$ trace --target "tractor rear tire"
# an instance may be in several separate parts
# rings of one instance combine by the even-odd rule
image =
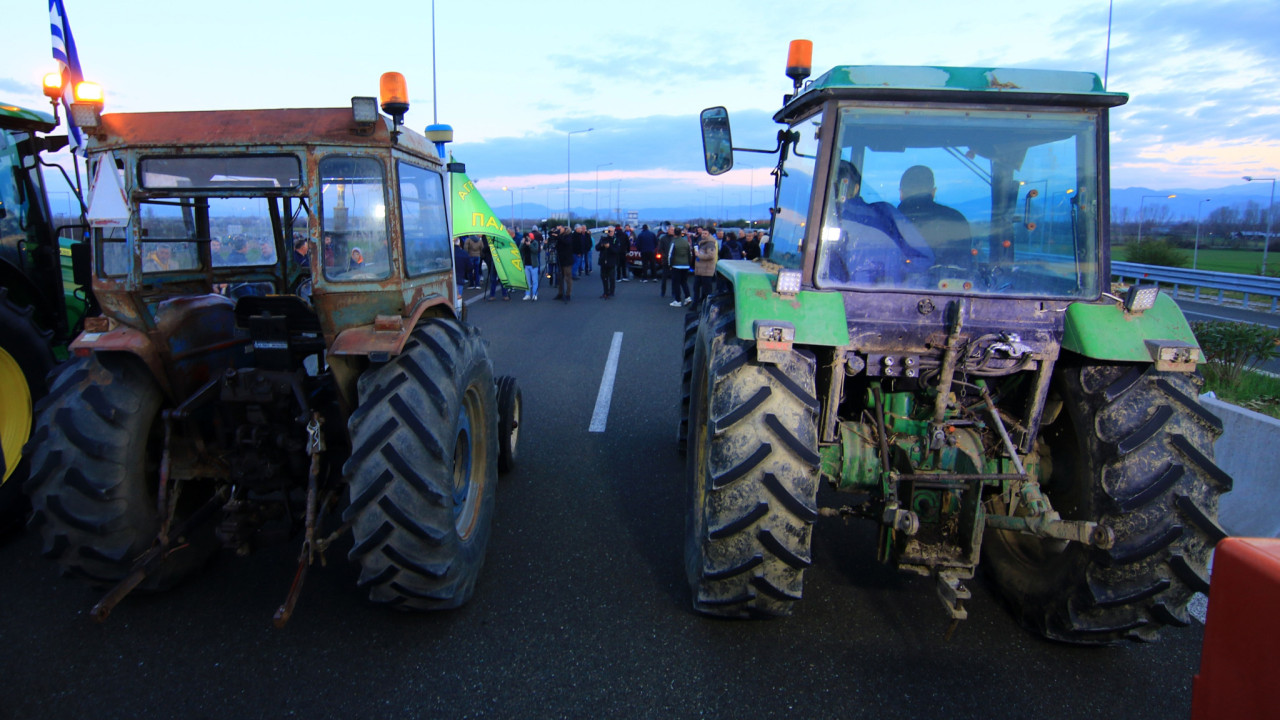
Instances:
[[[688,458],[690,479],[686,531],[686,570],[695,610],[709,615],[738,618],[787,616],[802,593],[804,571],[811,563],[810,547],[813,524],[818,516],[816,502],[819,468],[814,357],[799,350],[777,365],[755,362],[753,344],[735,337],[732,297],[722,296],[703,303],[692,359]]]
[[[350,503],[343,516],[352,526],[354,545],[348,557],[360,565],[359,586],[368,590],[370,601],[404,610],[432,610],[459,607],[471,597],[483,563],[494,514],[498,455],[498,417],[492,368],[482,340],[475,328],[449,319],[431,319],[415,330],[401,353],[386,364],[369,369],[358,380],[359,406],[348,421],[353,451],[343,470],[349,480]]]
[[[154,545],[162,519],[157,507],[159,468],[163,439],[160,411],[164,396],[145,365],[130,355],[95,355],[66,362],[52,379],[49,396],[38,406],[38,430],[32,437],[31,474],[26,486],[33,508],[32,526],[38,527],[43,539],[43,554],[58,562],[65,574],[81,577],[98,586],[111,586],[132,572],[134,560]],[[139,587],[145,590],[166,590],[204,567],[219,548],[212,522],[205,522],[171,543],[172,551]],[[174,530],[211,496],[188,487],[179,494]]]
[[[692,308],[685,314],[682,353],[681,390],[681,401],[677,432],[677,445],[678,451],[682,456],[686,455],[688,446],[690,397],[692,377],[694,348],[697,340],[700,315],[699,308]]]
[[[1058,417],[1042,429],[1041,438],[1052,468],[1041,487],[1063,519],[1095,521],[1115,532],[1115,546],[1105,550],[988,529],[984,542],[984,566],[1020,621],[1032,630],[1052,640],[1085,645],[1109,645],[1123,640],[1152,641],[1164,626],[1185,626],[1191,622],[1185,607],[1195,592],[1208,592],[1208,563],[1213,546],[1226,534],[1216,521],[1220,495],[1231,488],[1232,479],[1213,462],[1213,442],[1223,429],[1219,420],[1198,403],[1199,378],[1180,373],[1159,372],[1149,365],[1093,364],[1077,359],[1063,362],[1056,373],[1054,392],[1065,407]]]
[[[498,464],[499,475],[505,475],[515,468],[518,451],[519,430],[522,419],[522,394],[516,379],[510,376],[500,376],[497,380],[498,440],[499,445]]]
[[[0,454],[0,536],[19,526],[27,513],[28,503],[20,488],[27,475],[28,465],[24,463],[23,448],[30,438],[34,417],[34,403],[47,393],[46,377],[56,363],[50,344],[51,334],[40,330],[33,321],[34,313],[32,307],[19,307],[9,298],[7,289],[0,288]]]

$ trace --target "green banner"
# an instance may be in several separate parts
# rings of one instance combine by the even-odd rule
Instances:
[[[505,288],[527,290],[528,286],[518,246],[475,186],[465,173],[450,173],[452,200],[452,225],[454,238],[471,235],[485,236],[490,248],[499,280]]]

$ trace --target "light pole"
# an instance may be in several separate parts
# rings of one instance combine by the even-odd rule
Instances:
[[[578,134],[591,132],[594,128],[588,128],[583,130],[567,131],[566,178],[566,220],[567,226],[572,230],[571,203],[571,138],[573,134]]]
[[[1147,198],[1164,198],[1168,199],[1175,198],[1177,194],[1171,194],[1166,196],[1154,195],[1145,195],[1141,197],[1140,202],[1138,228],[1137,242],[1141,243],[1143,215],[1143,204]]]
[[[1261,268],[1261,273],[1264,277],[1266,273],[1267,252],[1271,235],[1272,220],[1276,179],[1245,176],[1243,179],[1248,182],[1259,181],[1271,181],[1271,191],[1270,198],[1267,209],[1267,222],[1266,233],[1264,237],[1263,257]]]
[[[1201,218],[1201,214],[1203,203],[1210,202],[1212,199],[1206,198],[1198,201],[1197,206],[1196,235],[1193,253],[1193,270],[1197,269],[1198,255],[1198,247],[1200,238]]]
[[[503,186],[502,189],[509,192],[510,196],[510,204],[509,221],[513,230],[515,229],[514,214],[514,189],[507,186]]]
[[[610,166],[614,164],[610,162],[608,163],[598,164],[596,167],[596,186],[595,190],[596,202],[595,219],[594,217],[595,226],[599,227],[599,198],[598,194],[599,188],[599,171],[601,167]]]
[[[537,187],[523,187],[519,188],[520,192],[520,197],[521,213],[522,217],[521,220],[525,219],[525,209],[523,199],[523,194],[525,190],[533,190]],[[522,232],[523,226],[522,221],[520,229]]]

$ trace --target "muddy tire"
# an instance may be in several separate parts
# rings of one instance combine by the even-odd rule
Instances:
[[[399,356],[364,373],[358,381],[359,406],[349,420],[353,451],[343,470],[349,480],[350,504],[342,517],[352,523],[354,546],[348,556],[361,567],[358,584],[368,590],[370,601],[404,610],[429,610],[459,607],[470,598],[483,563],[494,512],[498,454],[498,428],[494,378],[483,341],[475,329],[452,320],[433,319],[416,329]]]
[[[740,618],[788,615],[802,593],[804,570],[811,564],[810,545],[813,524],[817,517],[816,502],[819,463],[816,418],[819,407],[814,393],[816,360],[805,352],[792,353],[785,362],[775,365],[754,362],[754,346],[735,337],[732,299],[726,296],[703,303],[692,359],[688,464],[690,477],[686,531],[686,570],[695,609],[709,615]]]
[[[498,439],[499,448],[498,459],[498,474],[506,474],[515,468],[518,451],[519,430],[522,419],[522,395],[516,378],[509,376],[500,376],[497,381]]]
[[[1221,422],[1197,402],[1199,379],[1185,374],[1158,372],[1148,365],[1107,365],[1065,361],[1057,372],[1053,396],[1064,404],[1056,419],[1042,428],[1041,447],[1047,449],[1052,471],[1041,487],[1063,519],[1096,521],[1115,531],[1115,547],[1103,550],[989,529],[984,540],[984,565],[1021,623],[1048,638],[1076,644],[1110,644],[1123,640],[1155,640],[1163,627],[1189,625],[1186,604],[1195,592],[1209,592],[1207,561],[1215,544],[1226,534],[1216,521],[1220,495],[1231,488],[1232,479],[1213,462],[1213,442],[1221,432]]]
[[[687,453],[688,443],[690,398],[694,350],[697,338],[700,316],[698,308],[692,308],[685,314],[682,353],[680,411],[677,430],[677,445],[678,451],[682,456]]]
[[[0,287],[0,535],[17,528],[27,513],[28,504],[20,488],[27,475],[28,466],[23,461],[23,447],[30,438],[34,416],[34,404],[47,393],[46,377],[56,363],[50,344],[51,334],[40,330],[33,321],[33,310],[29,307],[19,307],[9,297],[6,289]]]
[[[134,560],[152,546],[160,526],[157,498],[163,431],[159,416],[163,393],[143,364],[131,355],[96,355],[67,361],[52,379],[49,396],[38,406],[38,430],[32,437],[31,474],[26,486],[33,508],[32,526],[40,528],[44,555],[55,560],[66,574],[81,577],[98,586],[111,586],[131,572]],[[139,588],[146,590],[165,590],[200,570],[219,549],[211,521],[194,527],[189,536],[174,538],[172,552]],[[175,530],[210,497],[205,488],[188,484],[180,491],[174,525]]]

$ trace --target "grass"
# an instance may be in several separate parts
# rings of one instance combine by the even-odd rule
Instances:
[[[1262,251],[1256,250],[1207,249],[1202,247],[1199,251],[1196,266],[1197,270],[1215,271],[1251,275],[1257,275],[1262,262]],[[1280,262],[1280,258],[1276,258],[1274,253],[1268,253],[1268,263]]]
[[[1251,370],[1244,370],[1235,384],[1231,386],[1221,384],[1213,378],[1211,374],[1206,374],[1205,392],[1212,391],[1220,400],[1280,419],[1280,378],[1262,374]]]

